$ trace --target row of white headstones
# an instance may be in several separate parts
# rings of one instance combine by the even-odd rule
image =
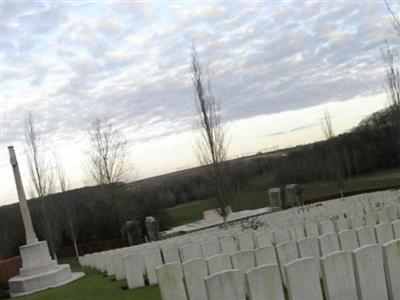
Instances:
[[[229,230],[213,229],[163,241],[86,255],[80,258],[80,264],[97,268],[118,280],[126,278],[129,288],[144,286],[146,277],[149,284],[159,283],[163,300],[178,299],[202,300],[227,299],[243,299],[247,296],[251,299],[284,299],[285,289],[290,299],[323,299],[323,294],[329,299],[400,299],[400,208],[398,192],[391,191],[354,196],[279,212],[258,217],[265,225],[256,230],[242,231],[241,226],[233,226]]]

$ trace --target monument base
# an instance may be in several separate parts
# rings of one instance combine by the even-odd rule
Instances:
[[[84,276],[83,272],[72,273],[69,265],[57,265],[56,261],[52,260],[48,248],[46,240],[22,246],[20,248],[21,257],[23,266],[20,270],[20,274],[12,278],[8,281],[10,289],[10,293],[11,297],[14,297],[26,295],[50,288],[64,285]]]

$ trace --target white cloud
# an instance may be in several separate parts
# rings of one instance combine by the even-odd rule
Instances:
[[[105,2],[71,3],[37,2],[4,2],[5,18],[1,24],[5,30],[3,70],[5,104],[3,109],[6,143],[22,140],[24,113],[32,110],[48,135],[58,139],[80,135],[95,117],[105,117],[131,132],[131,139],[141,144],[192,128],[194,115],[193,96],[189,68],[191,45],[195,42],[205,67],[209,67],[214,90],[231,122],[273,113],[302,109],[332,101],[344,101],[359,95],[372,95],[382,92],[383,69],[380,59],[380,48],[386,36],[390,38],[393,32],[382,3],[343,2],[332,5],[322,2],[238,3],[195,3]]]

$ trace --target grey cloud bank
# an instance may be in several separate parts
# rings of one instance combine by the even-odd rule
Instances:
[[[23,139],[23,118],[27,111],[32,111],[46,134],[68,136],[85,130],[95,117],[104,117],[129,130],[137,132],[137,141],[143,141],[192,128],[194,113],[193,95],[189,70],[191,43],[196,43],[202,61],[209,69],[216,96],[220,98],[229,121],[307,107],[330,101],[343,101],[359,95],[370,95],[382,91],[383,70],[379,50],[392,33],[383,2],[343,2],[332,4],[325,2],[246,3],[242,2],[189,3],[123,2],[106,3],[34,2],[6,1],[2,3],[3,15],[2,24],[3,36],[3,90],[4,102],[3,144]]]

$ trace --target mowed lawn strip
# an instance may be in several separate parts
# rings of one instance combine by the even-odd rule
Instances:
[[[85,272],[86,276],[72,283],[59,287],[50,289],[27,296],[15,298],[13,299],[30,300],[161,300],[158,285],[149,286],[132,290],[127,290],[126,280],[116,281],[108,277],[105,277],[96,270],[91,268],[80,267],[75,258],[73,259],[61,259],[59,263],[69,263],[75,272]]]

